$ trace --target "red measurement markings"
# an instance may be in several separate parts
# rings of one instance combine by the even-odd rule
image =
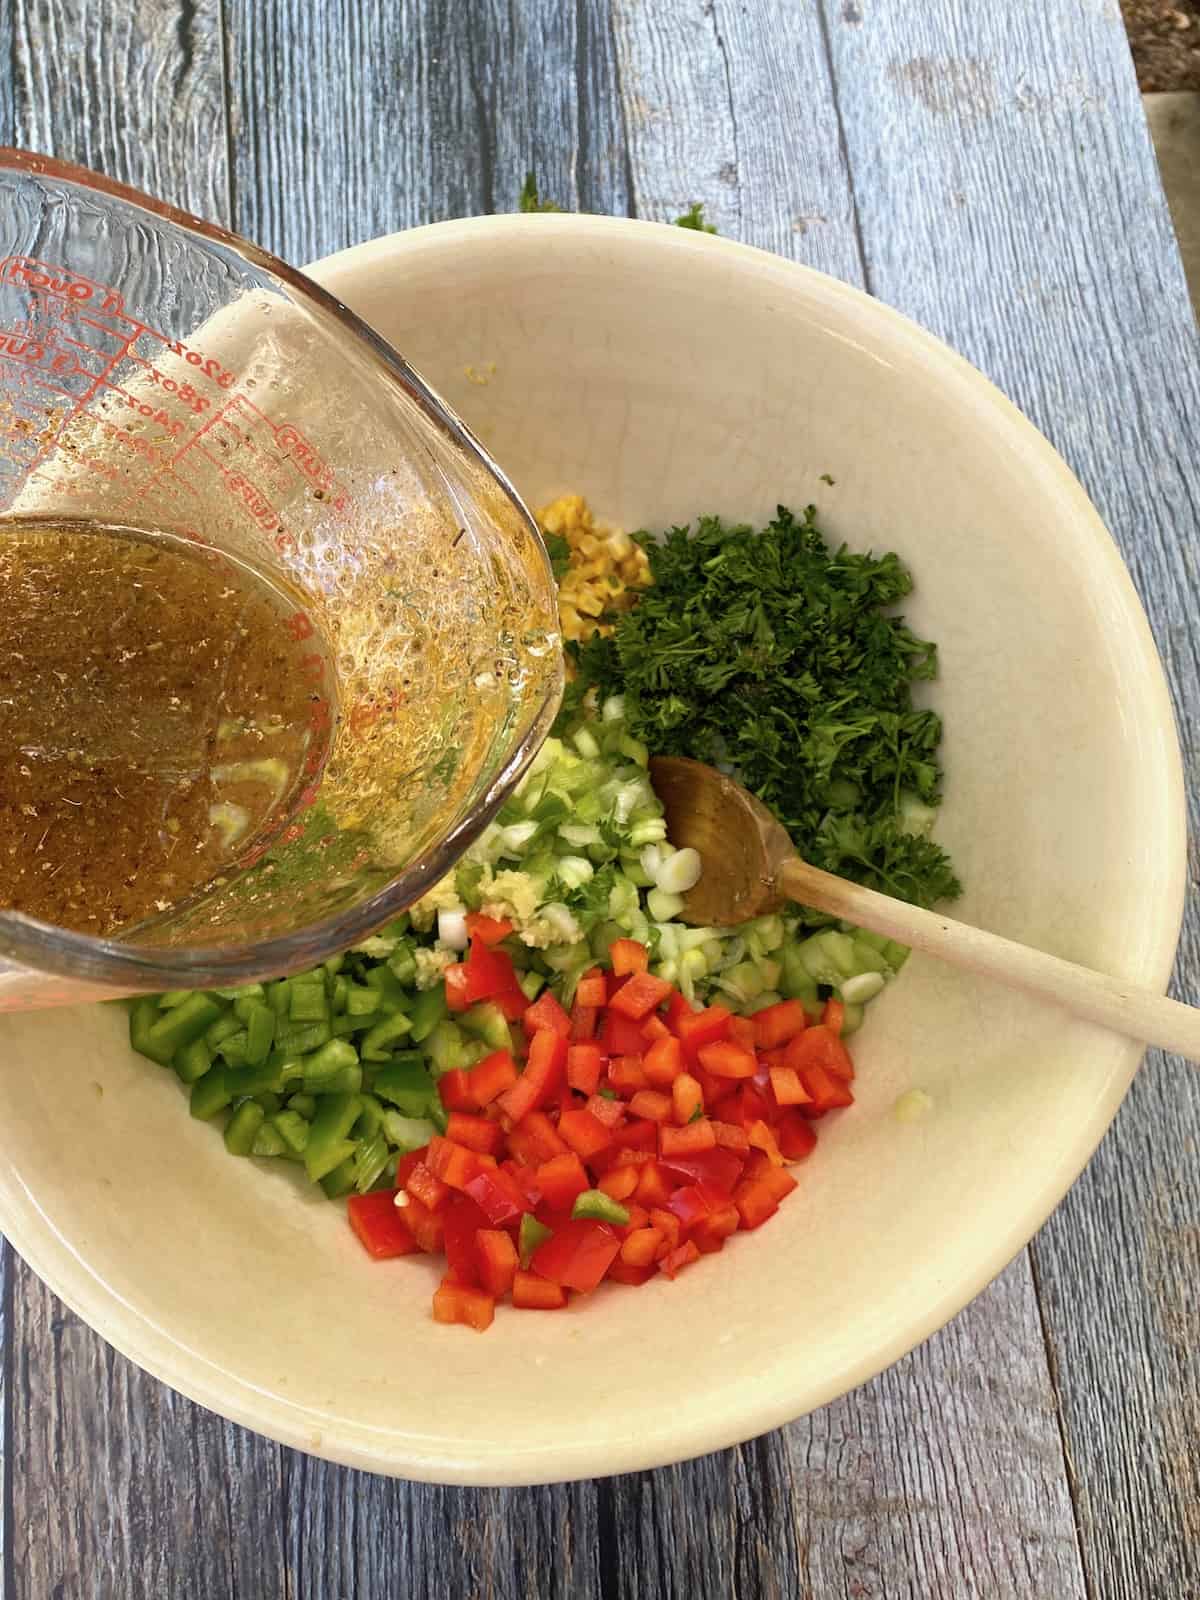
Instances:
[[[358,701],[350,711],[348,721],[351,733],[359,738],[382,719],[394,718],[399,712],[406,699],[404,693],[393,686],[381,694],[371,694]]]

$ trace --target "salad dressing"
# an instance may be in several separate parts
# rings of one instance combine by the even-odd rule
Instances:
[[[252,848],[281,831],[325,760],[330,721],[312,717],[314,636],[295,639],[295,603],[241,562],[174,535],[84,520],[0,519],[0,907],[90,935],[104,936],[165,912],[207,885]]]

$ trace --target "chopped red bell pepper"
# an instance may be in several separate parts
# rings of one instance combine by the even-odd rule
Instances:
[[[806,1158],[815,1146],[817,1136],[809,1121],[797,1110],[789,1110],[781,1116],[774,1129],[779,1148],[786,1160],[796,1161]]]
[[[529,1198],[513,1176],[500,1167],[480,1173],[468,1183],[465,1193],[475,1203],[491,1225],[501,1228],[519,1220],[523,1212],[528,1208]]]
[[[479,1283],[479,1261],[476,1240],[477,1230],[487,1227],[489,1219],[475,1201],[464,1193],[451,1197],[443,1214],[444,1234],[443,1246],[448,1264],[460,1284],[473,1285]]]
[[[588,1042],[571,1044],[567,1049],[566,1081],[570,1087],[585,1095],[591,1095],[596,1092],[604,1064],[604,1057],[598,1045]]]
[[[405,1189],[408,1194],[415,1198],[432,1212],[442,1210],[452,1191],[439,1177],[434,1174],[424,1162],[418,1162],[406,1178]]]
[[[559,1119],[558,1130],[560,1137],[585,1161],[590,1161],[613,1142],[612,1131],[587,1109],[564,1111]]]
[[[781,1109],[806,1103],[811,1098],[803,1086],[796,1071],[788,1067],[771,1067],[769,1071],[771,1089],[777,1104]]]
[[[348,1200],[348,1213],[351,1226],[368,1253],[376,1259],[387,1259],[415,1252],[419,1248],[395,1203],[395,1194],[391,1191],[376,1191],[368,1194],[350,1196]]]
[[[467,913],[465,921],[468,935],[472,939],[479,939],[485,946],[492,946],[500,943],[514,932],[514,925],[510,920],[494,918],[478,912]]]
[[[447,1120],[446,1138],[478,1153],[495,1154],[503,1138],[503,1131],[499,1124],[484,1117],[453,1110]]]
[[[644,1056],[642,1066],[647,1082],[657,1089],[668,1089],[685,1067],[682,1045],[677,1038],[668,1033],[665,1037],[657,1039],[651,1043]]]
[[[518,1268],[515,1274],[512,1289],[512,1299],[514,1307],[521,1309],[555,1310],[566,1306],[566,1294],[561,1286],[531,1272]]]
[[[575,1004],[598,1010],[607,1004],[607,987],[604,973],[599,967],[588,970],[578,981],[575,993]]]
[[[631,1164],[621,1164],[609,1168],[600,1178],[597,1187],[611,1198],[619,1202],[630,1199],[637,1187],[639,1179],[639,1167]]]
[[[727,1038],[732,1015],[727,1009],[719,1005],[713,1005],[702,1011],[679,1015],[674,1027],[688,1059],[695,1061],[702,1047]]]
[[[796,1035],[804,1031],[808,1020],[803,1006],[798,1000],[785,1000],[754,1013],[753,1022],[757,1045],[763,1050],[776,1048],[786,1044]]]
[[[704,1098],[702,1088],[696,1078],[687,1073],[681,1073],[674,1080],[671,1087],[672,1109],[675,1122],[680,1125],[688,1125],[704,1110]]]
[[[550,1030],[567,1040],[571,1032],[571,1019],[551,990],[547,988],[524,1013],[523,1024],[527,1033],[531,1035],[540,1030]]]
[[[806,1116],[822,1115],[831,1110],[854,1104],[854,1097],[848,1081],[825,1066],[814,1064],[799,1069],[800,1078],[810,1098],[810,1103],[801,1108]]]
[[[798,1185],[783,1167],[768,1166],[759,1175],[746,1178],[734,1191],[733,1200],[745,1229],[756,1229],[777,1210],[780,1201]]]
[[[612,943],[609,954],[613,973],[618,977],[647,972],[650,957],[646,946],[639,942],[628,938],[619,938]]]
[[[640,1059],[645,1046],[639,1023],[610,1008],[605,1013],[599,1043],[608,1057],[628,1057]]]
[[[436,1321],[448,1324],[462,1324],[482,1333],[491,1325],[494,1315],[494,1299],[482,1290],[456,1283],[444,1282],[433,1295],[433,1316]]]
[[[640,1286],[657,1275],[655,1265],[640,1267],[624,1262],[619,1258],[612,1263],[607,1274],[608,1280],[627,1286]]]
[[[570,1030],[569,1037],[572,1042],[594,1041],[599,1019],[599,1008],[584,1005],[576,1001],[570,1011]]]
[[[464,1190],[468,1182],[483,1168],[479,1153],[457,1144],[444,1137],[435,1135],[429,1144],[426,1164],[435,1175],[451,1188]]]
[[[449,1112],[470,1112],[478,1109],[478,1104],[474,1096],[468,1070],[460,1068],[447,1071],[438,1081],[438,1092],[443,1108]]]
[[[489,999],[512,988],[517,982],[511,958],[502,950],[491,947],[478,937],[472,937],[465,965],[467,976],[465,991],[469,1004]]]
[[[680,1154],[659,1157],[659,1166],[668,1182],[673,1186],[688,1182],[707,1183],[730,1192],[744,1175],[745,1159],[735,1150],[718,1146],[691,1154]]]
[[[643,1089],[636,1092],[629,1102],[629,1115],[636,1117],[643,1117],[658,1123],[668,1122],[673,1116],[673,1103],[671,1095],[652,1089]]]
[[[611,1132],[624,1124],[627,1115],[625,1104],[619,1100],[606,1098],[597,1094],[592,1094],[586,1104],[586,1110]]]
[[[752,1078],[758,1070],[758,1063],[754,1051],[731,1039],[716,1041],[700,1046],[697,1052],[701,1064],[708,1073],[714,1076],[739,1079]]]
[[[557,1227],[551,1237],[539,1246],[532,1259],[532,1268],[540,1276],[581,1293],[589,1292],[600,1283],[620,1250],[621,1239],[608,1224],[587,1220],[567,1220]]]
[[[702,1117],[682,1127],[664,1125],[659,1128],[659,1151],[662,1158],[683,1155],[690,1155],[714,1148],[716,1141],[710,1121]]]
[[[845,1008],[843,1002],[832,996],[825,1001],[821,1017],[821,1026],[827,1027],[834,1035],[840,1037],[844,1028]]]
[[[464,964],[454,964],[444,969],[443,980],[446,1000],[448,1009],[453,1012],[460,1012],[468,1009],[471,1004],[468,994],[468,975]]]
[[[699,1259],[700,1253],[694,1241],[689,1239],[672,1250],[658,1262],[658,1269],[673,1280],[681,1269]]]
[[[528,1058],[522,1072],[515,1083],[499,1097],[497,1103],[504,1114],[516,1124],[546,1100],[557,1088],[564,1075],[567,1055],[567,1042],[565,1037],[548,1028],[540,1028],[530,1041]]]
[[[853,1062],[841,1039],[827,1027],[821,1025],[808,1029],[788,1043],[783,1064],[798,1072],[803,1082],[806,1068],[816,1066],[846,1080],[852,1080],[854,1076]]]
[[[536,1179],[546,1205],[553,1210],[568,1212],[577,1196],[590,1187],[590,1180],[578,1155],[573,1152],[568,1152],[540,1165],[536,1170]]]
[[[427,1146],[401,1156],[397,1164],[394,1188],[399,1189],[405,1188],[407,1178],[417,1165],[422,1164],[427,1153]]]
[[[518,1265],[518,1257],[516,1247],[511,1236],[502,1230],[490,1229],[480,1229],[476,1240],[480,1280],[483,1288],[495,1299],[499,1299],[511,1291]]]
[[[468,1091],[473,1098],[477,1108],[485,1108],[516,1082],[518,1077],[517,1067],[509,1050],[501,1049],[491,1053],[467,1072]],[[440,1081],[440,1085],[445,1083],[448,1073]]]
[[[406,1205],[401,1210],[402,1219],[421,1251],[428,1254],[439,1254],[443,1248],[444,1228],[442,1215],[429,1211],[415,1196],[408,1196]]]
[[[644,971],[640,971],[631,976],[609,1003],[609,1009],[640,1023],[671,993],[671,984]]]

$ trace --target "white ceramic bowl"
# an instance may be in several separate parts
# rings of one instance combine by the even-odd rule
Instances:
[[[789,1420],[878,1372],[953,1315],[1007,1263],[1050,1212],[1103,1135],[1139,1061],[1138,1047],[918,957],[873,1008],[858,1045],[857,1107],[823,1123],[818,1148],[777,1220],[671,1283],[600,1290],[593,1302],[552,1317],[502,1311],[486,1337],[434,1325],[428,1311],[435,1268],[424,1262],[370,1263],[336,1207],[304,1195],[288,1173],[228,1158],[214,1129],[190,1121],[175,1079],[128,1052],[123,1015],[111,1008],[6,1018],[0,1026],[0,1226],[52,1288],[125,1354],[188,1396],[286,1443],[354,1465],[420,1478],[473,1483],[522,1483],[645,1467],[726,1445]],[[746,247],[662,226],[549,215],[449,223],[365,244],[320,264],[313,274],[395,343],[464,415],[534,503],[577,489],[608,519],[658,527],[711,510],[747,520],[816,500],[827,532],[856,546],[898,550],[917,575],[909,616],[940,643],[948,784],[940,834],[963,874],[963,917],[1151,986],[1165,985],[1178,932],[1185,864],[1180,765],[1167,692],[1144,618],[1114,546],[1066,466],[994,388],[932,337],[855,290]],[[901,1123],[892,1106],[912,1086],[933,1102],[922,1121]]]

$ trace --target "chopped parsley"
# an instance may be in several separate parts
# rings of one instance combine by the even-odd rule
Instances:
[[[633,609],[616,617],[613,634],[569,646],[578,670],[567,697],[566,715],[572,715],[590,685],[604,694],[623,693],[628,730],[658,755],[684,755],[731,768],[785,825],[803,855],[816,866],[923,905],[950,898],[961,889],[945,851],[906,824],[906,805],[936,806],[941,796],[940,719],[934,711],[913,706],[912,685],[936,676],[936,647],[916,636],[891,608],[911,591],[912,577],[895,554],[876,556],[827,547],[810,506],[799,518],[783,507],[760,532],[710,517],[671,530],[660,545],[641,533],[654,580]]]
[[[554,201],[541,197],[535,173],[529,170],[518,196],[518,212],[525,213],[563,212],[563,208]],[[682,215],[674,219],[674,226],[713,234],[717,234],[717,228],[704,220],[704,204],[695,201]]]
[[[705,221],[703,204],[695,201],[684,214],[674,219],[674,225],[682,228],[714,234],[718,231],[715,226]]]
[[[541,200],[535,174],[531,170],[526,176],[518,197],[518,210],[522,213],[559,212],[563,209],[552,200]]]

